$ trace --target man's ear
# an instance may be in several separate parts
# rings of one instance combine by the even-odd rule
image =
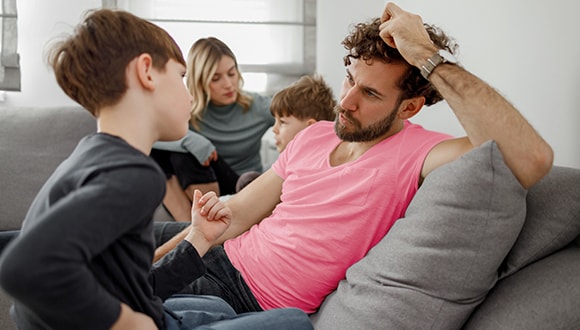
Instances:
[[[403,100],[400,106],[399,118],[404,120],[409,119],[416,115],[421,109],[425,103],[425,98],[422,96],[413,98]]]
[[[309,126],[317,122],[317,120],[313,118],[309,118],[306,122],[306,126]]]
[[[146,89],[154,89],[153,73],[153,60],[149,54],[143,53],[137,57],[136,61],[136,71],[138,80],[141,85]]]

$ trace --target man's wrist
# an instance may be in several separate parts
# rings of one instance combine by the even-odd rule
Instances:
[[[456,64],[457,62],[455,56],[446,50],[441,49],[436,52],[423,63],[419,68],[422,76],[427,80],[429,80],[429,77],[434,70],[441,64],[445,63]]]

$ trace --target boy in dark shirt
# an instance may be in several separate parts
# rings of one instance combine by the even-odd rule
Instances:
[[[98,132],[82,139],[74,151],[55,171],[38,193],[27,214],[19,236],[7,247],[0,262],[0,285],[16,300],[10,313],[20,329],[190,329],[200,325],[232,329],[311,328],[307,315],[295,309],[281,309],[268,312],[236,315],[224,301],[216,297],[178,296],[164,301],[188,283],[206,272],[201,257],[230,224],[231,211],[212,193],[195,192],[192,210],[192,229],[174,251],[152,267],[154,245],[152,216],[165,193],[165,178],[159,167],[148,156],[155,141],[180,139],[187,132],[192,98],[182,82],[186,64],[179,48],[165,31],[153,24],[123,11],[98,10],[90,12],[74,34],[53,46],[48,58],[59,84],[65,93],[96,117]]]

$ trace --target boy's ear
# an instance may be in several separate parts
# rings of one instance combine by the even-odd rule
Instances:
[[[137,77],[140,84],[146,89],[154,89],[153,74],[154,74],[153,69],[153,60],[149,54],[144,53],[138,56],[136,60],[137,61],[136,65]]]
[[[309,126],[317,122],[317,120],[313,118],[309,118],[306,122],[306,126]]]
[[[399,118],[404,120],[409,119],[416,115],[421,109],[425,103],[425,98],[422,96],[418,97],[407,99],[402,101],[399,112]]]

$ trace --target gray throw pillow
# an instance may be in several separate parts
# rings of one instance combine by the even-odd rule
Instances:
[[[360,261],[347,271],[346,279],[340,282],[337,290],[327,298],[317,313],[311,317],[317,329],[457,329],[461,327],[478,304],[482,302],[497,280],[499,267],[518,236],[525,218],[525,191],[505,164],[502,156],[495,142],[489,141],[456,160],[433,171],[426,179],[409,206],[404,218],[398,220],[384,238]]]
[[[514,246],[508,255],[500,276],[502,278],[510,275],[522,268],[560,249],[576,239],[580,233],[580,169],[554,166],[548,175],[530,189],[527,196],[527,209],[526,220],[521,232]]]

